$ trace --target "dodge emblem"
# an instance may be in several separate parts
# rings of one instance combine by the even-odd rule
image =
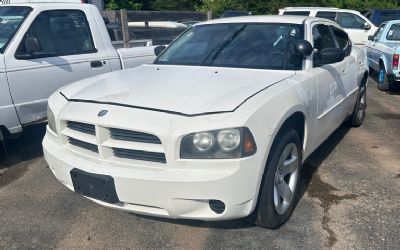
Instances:
[[[98,113],[98,117],[102,117],[106,115],[108,112],[107,110],[102,110]]]

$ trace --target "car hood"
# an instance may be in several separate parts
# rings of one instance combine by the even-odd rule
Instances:
[[[237,108],[251,97],[270,86],[294,75],[295,71],[286,71],[206,67],[158,65],[144,65],[136,68],[110,73],[83,80],[66,87],[60,91],[68,100],[78,102],[87,102],[126,106],[178,114],[188,116],[194,116],[204,114],[234,111]]]

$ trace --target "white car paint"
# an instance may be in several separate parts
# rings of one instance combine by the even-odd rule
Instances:
[[[342,62],[313,68],[312,55],[304,59],[304,70],[293,71],[170,65],[149,65],[87,79],[65,87],[50,97],[49,107],[55,118],[56,133],[48,127],[43,143],[45,158],[57,179],[70,189],[74,190],[70,170],[77,168],[88,173],[112,176],[120,202],[112,204],[93,199],[91,200],[108,207],[137,213],[164,217],[209,220],[221,220],[245,217],[255,209],[264,169],[272,144],[282,125],[289,117],[298,112],[305,115],[303,153],[305,159],[353,112],[360,84],[368,72],[366,57],[361,49],[354,46],[352,52]],[[209,160],[184,159],[180,158],[180,144],[183,137],[190,133],[247,126],[253,135],[257,148],[256,155],[239,159]],[[198,25],[225,23],[287,23],[304,24],[306,28],[305,39],[312,41],[312,27],[317,24],[338,25],[327,20],[307,17],[254,16],[223,19],[206,22]],[[110,128],[115,128],[145,133],[157,136],[162,144],[141,143],[117,140],[110,137]],[[113,154],[113,148],[131,149],[165,154],[166,163],[161,163],[121,158]],[[68,120],[95,125],[96,135],[79,132],[67,126]],[[98,154],[70,144],[68,137],[96,145]],[[209,207],[209,200],[222,200],[227,208],[221,215],[214,212]]]
[[[59,2],[61,3],[32,3],[8,4],[3,6],[30,6],[32,10],[15,35],[4,52],[4,54],[0,54],[0,126],[6,129],[11,134],[21,132],[25,125],[36,122],[44,121],[46,117],[47,100],[50,95],[61,87],[72,82],[89,77],[126,68],[132,68],[147,63],[151,63],[155,59],[154,46],[138,47],[126,49],[115,49],[112,44],[102,17],[94,5],[88,4]],[[93,41],[97,52],[81,54],[54,56],[31,59],[18,59],[14,56],[26,33],[37,16],[44,11],[53,11],[56,10],[78,10],[83,11],[89,25]],[[93,67],[90,62],[98,62],[100,66]]]
[[[309,12],[309,16],[318,17],[318,12],[333,12],[337,13],[336,21],[340,23],[340,15],[343,13],[347,13],[358,17],[364,20],[366,24],[368,24],[370,28],[368,29],[360,28],[362,29],[354,28],[343,28],[347,32],[354,43],[359,46],[363,46],[368,39],[368,36],[372,35],[376,32],[377,28],[375,25],[359,12],[354,10],[342,9],[337,8],[317,7],[287,7],[279,10],[279,15],[283,15],[286,11],[286,15],[288,15],[288,12],[302,12],[306,11]]]

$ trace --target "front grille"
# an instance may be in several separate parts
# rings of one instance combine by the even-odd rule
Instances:
[[[130,141],[144,143],[157,144],[161,144],[161,143],[160,139],[156,136],[150,134],[134,131],[119,129],[114,128],[110,128],[110,135],[112,139],[126,141]]]
[[[112,148],[113,152],[116,157],[124,158],[129,159],[145,161],[149,161],[162,163],[166,163],[166,161],[165,154],[163,153],[149,152],[137,150],[126,149],[116,148]]]
[[[67,127],[73,130],[84,133],[94,135],[96,134],[95,130],[95,126],[91,124],[82,123],[80,122],[68,121],[67,123]]]
[[[85,149],[93,152],[98,153],[98,146],[93,144],[89,143],[69,137],[68,140],[71,145]]]

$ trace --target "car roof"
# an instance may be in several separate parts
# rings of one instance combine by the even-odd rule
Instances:
[[[258,16],[247,16],[235,17],[216,19],[204,22],[195,25],[215,24],[224,23],[285,23],[302,24],[307,20],[311,19],[327,21],[324,19],[306,16],[295,16],[287,15],[283,16],[275,15],[268,15],[262,16],[264,15],[260,15]]]
[[[348,9],[343,9],[331,7],[288,7],[281,9],[284,11],[292,11],[290,10],[299,11],[299,10],[306,11],[319,11],[317,10],[324,11],[334,11],[347,12],[356,13],[360,13],[359,11]]]

